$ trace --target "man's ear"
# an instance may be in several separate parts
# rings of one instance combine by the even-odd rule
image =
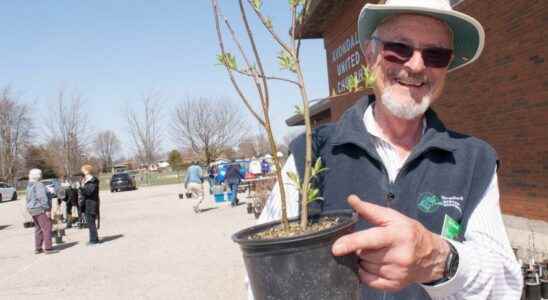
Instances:
[[[368,41],[366,41],[360,45],[362,52],[364,56],[365,62],[367,66],[372,66],[370,65],[374,64],[374,56],[373,45]]]

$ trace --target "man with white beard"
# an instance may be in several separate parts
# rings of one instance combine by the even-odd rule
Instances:
[[[448,73],[473,62],[481,55],[484,42],[484,29],[474,18],[452,9],[449,0],[387,0],[385,4],[365,4],[357,23],[360,43],[368,67],[376,79],[373,87],[374,95],[360,100],[344,114],[338,122],[315,128],[313,135],[313,159],[320,158],[327,169],[316,181],[324,200],[310,209],[332,210],[354,208],[361,218],[356,232],[342,237],[334,245],[332,251],[335,256],[356,253],[360,259],[359,275],[363,284],[362,299],[519,299],[523,283],[520,268],[512,251],[502,220],[496,169],[496,152],[485,141],[448,130],[429,106],[437,101],[443,101],[442,93]],[[291,154],[282,173],[286,177],[287,172],[296,172],[302,176],[304,169],[305,135],[297,138],[290,146]],[[281,214],[279,191],[276,186],[260,218],[260,223],[280,219]],[[286,184],[289,216],[298,216],[298,192],[293,185]]]

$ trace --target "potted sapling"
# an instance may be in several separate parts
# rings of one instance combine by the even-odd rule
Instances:
[[[243,27],[248,40],[251,54],[247,53],[229,19],[223,16],[217,0],[211,0],[217,35],[221,52],[217,56],[218,64],[224,66],[232,84],[245,106],[266,132],[275,166],[275,174],[280,195],[281,220],[246,228],[234,234],[232,238],[241,248],[252,291],[255,299],[313,299],[344,300],[361,298],[358,274],[358,258],[354,255],[336,257],[332,256],[331,247],[338,238],[353,231],[358,219],[356,214],[351,210],[325,212],[309,214],[308,207],[310,202],[327,200],[321,198],[320,188],[313,183],[327,169],[322,166],[321,157],[313,157],[312,148],[312,129],[309,108],[309,102],[299,56],[301,42],[297,37],[298,25],[306,15],[308,0],[289,0],[289,10],[292,14],[288,40],[284,41],[276,32],[271,19],[264,15],[262,9],[262,0],[233,0],[238,6]],[[270,104],[269,82],[280,81],[295,86],[299,91],[302,101],[297,110],[303,117],[305,124],[305,165],[303,174],[287,174],[292,184],[296,186],[300,193],[300,216],[289,220],[281,164],[277,154],[277,145],[273,135],[269,112]],[[255,15],[280,49],[277,59],[280,66],[291,74],[290,78],[266,74],[248,15],[249,10]],[[248,78],[256,90],[260,111],[256,109],[248,96],[237,81],[242,78]],[[367,85],[372,83],[373,78],[367,74],[360,79],[353,79],[349,88],[358,89],[362,81]],[[223,38],[225,33],[229,36],[238,54],[236,55],[228,51]],[[237,57],[243,60],[243,67],[238,64]]]

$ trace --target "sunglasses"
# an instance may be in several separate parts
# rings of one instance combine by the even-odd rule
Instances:
[[[415,50],[420,50],[425,67],[438,68],[444,68],[448,66],[451,61],[454,50],[440,47],[416,48],[401,42],[395,42],[385,41],[375,37],[371,37],[371,39],[380,42],[383,46],[383,51],[384,59],[392,63],[403,64],[410,60]]]

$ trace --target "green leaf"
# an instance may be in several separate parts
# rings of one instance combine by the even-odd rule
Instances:
[[[316,161],[314,165],[314,170],[318,170],[321,169],[322,163],[321,158],[317,158],[319,159],[316,159]]]
[[[286,173],[290,179],[297,188],[300,188],[300,182],[299,178],[297,174],[293,172],[288,172]]]
[[[363,79],[366,90],[367,88],[371,88],[374,84],[376,80],[376,78],[375,76],[367,66],[362,65],[363,75]]]
[[[313,178],[317,176],[319,174],[329,169],[325,167],[324,168],[321,161],[321,157],[319,157],[314,164],[311,171],[311,177]]]
[[[219,54],[217,55],[218,65],[223,65],[230,69],[234,70],[238,68],[237,67],[236,58],[230,53],[226,53],[224,54]]]
[[[302,105],[296,105],[294,106],[295,108],[295,114],[300,115],[304,115],[304,110]]]
[[[254,9],[259,10],[261,9],[262,5],[262,0],[252,0],[252,4]]]
[[[273,27],[272,21],[270,17],[265,17],[265,25],[268,29],[272,29]]]
[[[278,58],[278,62],[282,70],[288,70],[294,72],[296,72],[296,62],[292,55],[283,49],[279,54],[277,58]]]
[[[346,83],[346,89],[350,92],[356,91],[358,89],[360,82],[355,74],[353,74],[349,76]]]
[[[309,203],[313,202],[317,200],[324,199],[320,197],[318,197],[320,192],[320,191],[318,188],[311,188],[308,192],[308,196],[307,203]]]

